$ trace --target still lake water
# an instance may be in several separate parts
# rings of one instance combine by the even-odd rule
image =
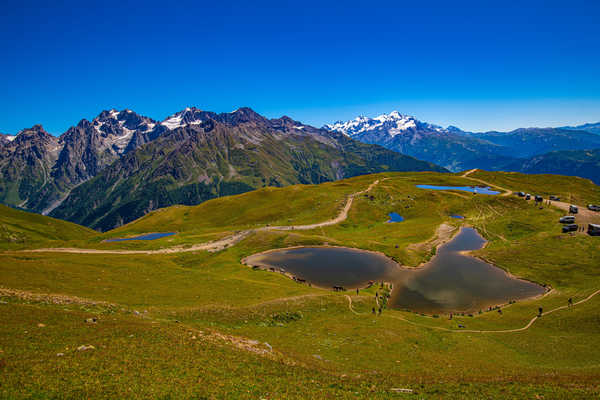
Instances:
[[[400,222],[404,221],[404,217],[395,212],[392,212],[388,214],[390,218],[387,222],[390,223]]]
[[[154,233],[146,234],[128,238],[119,238],[107,239],[106,242],[117,242],[121,241],[140,240],[155,240],[164,237],[170,236],[175,234],[177,232],[168,232],[166,233]]]
[[[416,185],[417,188],[435,190],[456,190],[469,192],[473,193],[491,195],[496,195],[501,193],[493,190],[489,187],[482,187],[460,186],[447,186],[425,185]]]
[[[410,269],[402,267],[384,255],[354,249],[339,247],[305,247],[279,250],[251,256],[246,259],[246,264],[266,268],[273,267],[324,288],[342,286],[348,289],[365,287],[369,281],[386,281],[394,284],[390,302],[390,307],[432,314],[454,312],[473,312],[513,300],[519,300],[543,294],[546,290],[537,284],[510,277],[502,270],[481,260],[462,254],[461,251],[480,249],[486,241],[472,228],[462,228],[459,234],[452,240],[439,248],[435,257],[422,268]]]

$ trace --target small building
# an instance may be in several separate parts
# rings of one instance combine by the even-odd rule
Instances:
[[[600,236],[600,225],[596,224],[588,224],[588,229],[587,233],[591,236]]]

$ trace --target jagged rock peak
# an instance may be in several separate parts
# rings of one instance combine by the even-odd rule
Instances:
[[[384,132],[392,137],[410,131],[416,131],[445,132],[444,129],[438,126],[422,122],[411,116],[402,114],[397,111],[393,111],[388,114],[382,114],[374,118],[359,116],[356,118],[345,122],[341,121],[325,125],[324,128],[333,131],[337,131],[349,136],[355,136],[363,133],[374,132]]]

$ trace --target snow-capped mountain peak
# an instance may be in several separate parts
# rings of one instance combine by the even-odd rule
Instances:
[[[185,109],[174,114],[168,117],[163,121],[162,120],[161,125],[165,126],[167,129],[171,130],[187,125],[197,125],[203,123],[203,114],[206,114],[203,111],[194,107],[186,107]]]
[[[446,131],[438,126],[421,122],[412,116],[402,114],[395,110],[387,114],[382,114],[374,118],[360,116],[354,119],[345,122],[339,121],[332,124],[328,124],[324,126],[327,130],[337,131],[351,137],[366,133],[380,133],[388,135],[392,137],[404,133],[408,131],[412,132],[418,130],[441,132]]]

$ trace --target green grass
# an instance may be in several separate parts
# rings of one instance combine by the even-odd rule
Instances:
[[[68,222],[36,214],[18,210],[2,205],[0,205],[0,250],[16,249],[38,247],[45,245],[54,245],[61,244],[69,240],[79,240],[89,238],[96,235],[96,232],[88,228]]]
[[[596,204],[600,204],[600,186],[592,184],[590,180],[578,177],[547,174],[524,174],[513,172],[490,172],[478,170],[469,176],[475,178],[482,179],[488,182],[516,191],[521,191],[544,196],[547,199],[549,195],[555,195],[560,197],[562,201],[570,202],[584,206],[591,203]]]
[[[389,174],[359,177],[325,185],[268,189],[210,201],[194,207],[169,207],[106,234],[83,237],[66,236],[62,244],[118,248],[150,248],[192,244],[196,238],[221,236],[233,231],[261,226],[312,223],[330,219],[338,213],[348,194],[361,190],[374,180],[386,178],[367,196],[357,197],[346,222],[310,231],[258,232],[218,254],[202,252],[153,255],[115,255],[5,252],[0,255],[0,286],[37,293],[53,293],[115,303],[116,308],[48,304],[4,296],[0,305],[0,398],[86,397],[91,398],[445,398],[592,398],[600,394],[600,318],[600,295],[584,304],[540,318],[529,330],[517,333],[467,333],[440,331],[429,327],[493,330],[522,328],[542,307],[547,310],[564,305],[569,297],[578,302],[600,287],[600,241],[595,237],[561,234],[556,220],[561,213],[553,208],[539,209],[515,197],[485,196],[458,192],[417,190],[416,183],[470,185],[473,181],[450,174]],[[480,315],[435,318],[396,310],[385,310],[381,316],[372,316],[375,288],[351,294],[356,314],[351,312],[345,295],[296,283],[281,274],[254,270],[240,264],[242,257],[264,250],[295,245],[335,244],[380,251],[411,267],[429,259],[433,252],[411,250],[408,245],[429,240],[441,223],[474,225],[490,243],[476,254],[517,276],[551,286],[554,290],[542,299],[521,301],[505,308],[502,314],[487,311]],[[100,243],[105,238],[157,231],[178,231],[177,241]],[[272,356],[261,356],[215,339],[215,333],[256,340],[263,349],[266,342],[275,350]],[[527,190],[541,193],[550,183],[541,180],[539,188],[525,175],[523,181],[507,182],[501,172],[494,183],[514,190],[531,185]],[[578,199],[592,199],[597,188],[582,181],[570,189]],[[391,210],[407,218],[403,223],[385,224]],[[93,344],[97,349],[86,352],[72,351],[81,344]],[[392,393],[390,388],[412,388],[416,395]],[[205,331],[205,339],[192,341],[190,332]],[[97,315],[99,324],[84,324],[84,318]],[[451,219],[449,214],[465,215],[466,221]]]

